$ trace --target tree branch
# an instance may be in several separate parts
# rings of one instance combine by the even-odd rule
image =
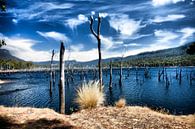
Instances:
[[[90,18],[90,29],[93,35],[98,39],[98,36],[95,32],[93,28],[93,20],[94,22],[92,15]]]

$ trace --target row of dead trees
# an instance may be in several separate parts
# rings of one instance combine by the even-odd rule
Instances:
[[[65,90],[64,83],[65,85],[64,77],[65,79],[64,68],[64,56],[65,48],[63,42],[61,42],[60,51],[60,72],[59,89],[59,101],[60,99],[59,109],[60,113],[64,114],[65,112],[65,93],[64,88]],[[97,32],[95,32],[93,27],[94,21],[93,17],[91,15],[90,20],[90,29],[91,33],[95,36],[98,42],[98,54],[99,58],[98,63],[99,81],[99,89],[101,92],[102,88],[102,65],[101,46],[100,28],[101,26],[101,18],[99,15],[98,18]],[[52,84],[54,85],[55,83],[55,79],[54,81],[55,75],[55,73],[53,69],[52,68],[53,59],[54,55],[54,51],[52,51],[52,54],[50,66],[50,92],[52,95]]]

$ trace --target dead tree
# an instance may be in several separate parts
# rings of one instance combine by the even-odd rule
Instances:
[[[64,89],[65,91],[64,80],[64,76],[65,78],[64,71],[64,56],[65,48],[63,42],[61,42],[60,53],[60,73],[59,88],[59,98],[60,102],[59,106],[60,110],[60,113],[64,114],[65,112],[65,93]]]
[[[137,65],[135,71],[136,69],[136,83],[138,80],[138,70]]]
[[[94,20],[92,16],[90,18],[90,28],[91,32],[96,38],[98,42],[98,52],[99,58],[98,62],[99,72],[99,76],[100,90],[102,90],[102,65],[101,58],[102,60],[101,53],[101,43],[100,32],[101,22],[101,18],[102,17],[98,16],[98,20],[97,33],[95,32],[93,28],[93,24]]]
[[[179,84],[181,84],[182,78],[182,69],[180,67],[179,78]]]
[[[50,94],[52,94],[52,85],[54,81],[54,72],[52,67],[53,63],[53,59],[55,52],[54,54],[54,50],[52,50],[52,53],[50,65]]]
[[[112,87],[112,60],[110,60],[110,76],[109,89],[113,88]]]
[[[119,86],[122,86],[122,61],[123,57],[122,56],[120,63],[120,75]]]

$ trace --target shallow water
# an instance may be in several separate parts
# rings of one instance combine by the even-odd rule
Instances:
[[[122,97],[126,99],[128,105],[136,105],[147,106],[153,108],[164,108],[173,114],[190,114],[195,113],[195,79],[190,83],[190,74],[195,78],[195,67],[187,67],[182,69],[182,78],[180,82],[179,79],[176,79],[176,68],[166,68],[168,78],[170,85],[166,85],[166,81],[161,78],[160,83],[158,80],[158,73],[159,69],[162,70],[162,68],[150,68],[149,73],[150,77],[145,79],[144,74],[144,68],[139,68],[136,70],[135,68],[127,69],[128,68],[123,69],[123,79],[122,86],[119,86],[119,69],[113,69],[113,86],[112,90],[109,90],[109,69],[103,71],[104,92],[106,93],[106,105],[114,105],[115,101]],[[52,96],[49,91],[49,86],[50,74],[47,72],[29,72],[27,73],[22,73],[0,74],[0,79],[7,79],[12,81],[9,83],[0,85],[0,105],[11,106],[20,106],[43,107],[48,107],[58,111],[59,102],[58,87],[59,74],[56,71],[56,80],[55,84],[52,89]],[[81,84],[84,80],[88,81],[94,79],[94,72],[90,70],[86,72],[84,79],[80,77],[81,71],[75,71],[73,76],[74,80],[73,82],[69,82],[69,85],[66,84],[65,90],[66,108],[66,112],[69,113],[73,110],[77,110],[77,106],[74,101],[76,94],[76,90]],[[136,72],[137,74],[137,80],[136,77]]]

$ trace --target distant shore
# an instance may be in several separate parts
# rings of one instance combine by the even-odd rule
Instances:
[[[0,73],[10,73],[25,72],[35,72],[46,71],[50,71],[50,69],[48,68],[36,68],[32,69],[20,69],[6,70],[0,70]],[[78,67],[74,67],[69,69],[80,70],[88,70],[97,69],[99,68],[91,67],[84,67],[86,68],[80,67],[82,68]],[[174,68],[179,67],[179,66],[165,66],[165,68]],[[195,67],[195,66],[180,66],[182,67],[187,67],[192,68],[190,67]],[[135,67],[122,67],[125,68],[137,68]],[[119,67],[113,67],[113,69],[119,69]],[[159,68],[157,67],[147,67],[150,68]],[[147,68],[145,67],[136,67],[139,68]],[[58,70],[56,67],[54,70]],[[105,69],[110,69],[108,68],[102,68]]]

